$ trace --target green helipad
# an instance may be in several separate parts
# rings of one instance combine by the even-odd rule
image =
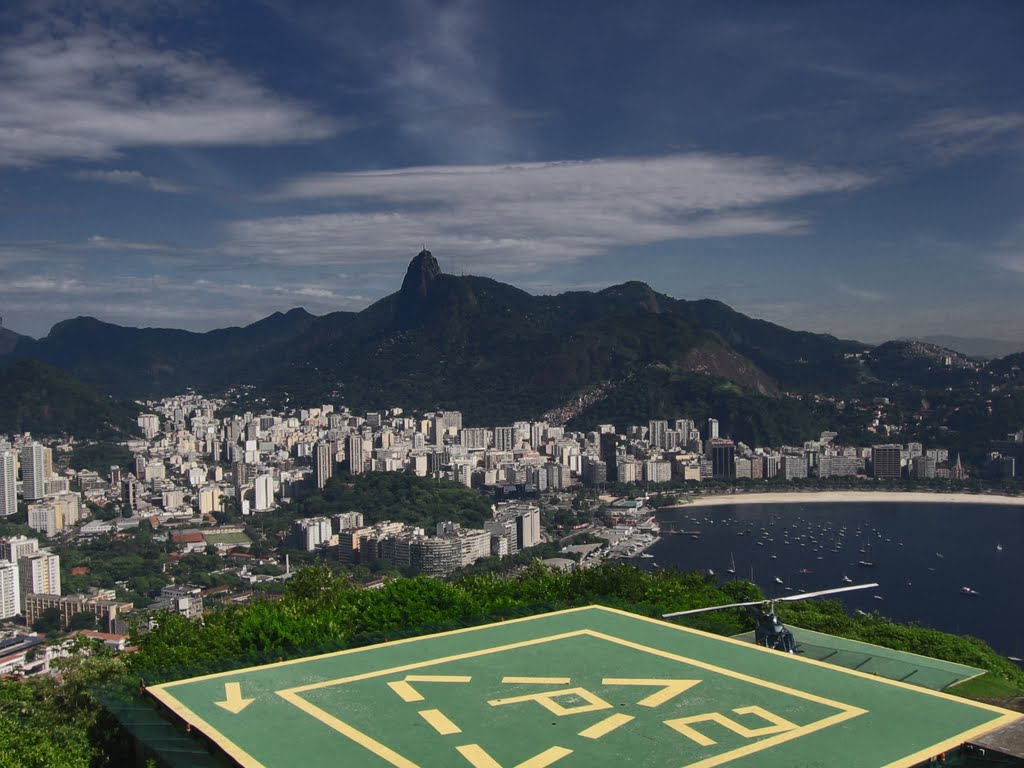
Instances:
[[[712,766],[910,766],[1021,716],[1005,710],[607,608],[595,606],[153,686],[148,690],[172,711],[218,744],[242,766],[319,766],[517,768],[631,766],[706,768]]]

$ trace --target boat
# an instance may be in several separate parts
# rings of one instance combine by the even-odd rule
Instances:
[[[712,568],[708,568],[706,572],[708,576],[712,577],[715,576],[715,572]]]
[[[962,586],[960,592],[962,594],[970,596],[978,596],[981,594],[968,586]]]
[[[873,599],[881,601],[885,599],[880,595],[873,595]]]
[[[773,580],[775,583],[780,585],[784,584],[783,580],[781,578],[776,576]]]
[[[936,552],[935,555],[936,557],[941,559],[945,557],[944,556],[941,552]]]
[[[997,543],[996,547],[996,551],[998,552],[1002,552],[1003,550],[1001,543]]]
[[[842,583],[848,583],[846,584],[852,583],[853,580],[844,573],[841,578]]]
[[[735,574],[736,570],[734,557],[732,553],[730,553],[730,564],[727,569],[727,573],[731,574]]]
[[[870,561],[863,560],[859,560],[857,563],[858,566],[863,567],[874,567],[874,563]]]
[[[800,568],[798,572],[799,574],[804,575],[812,574],[814,572],[810,569],[806,568]]]
[[[639,555],[641,558],[650,559],[654,557],[653,555],[647,552],[644,552]]]

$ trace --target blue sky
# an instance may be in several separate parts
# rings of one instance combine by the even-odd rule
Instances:
[[[430,2],[419,0],[316,3],[110,0],[103,2],[7,2],[0,8],[0,310],[6,327],[37,337],[68,316],[90,315],[121,324],[207,329],[245,323],[299,305],[315,313],[356,310],[397,289],[408,262],[425,242],[447,272],[487,275],[537,293],[599,288],[635,278],[677,298],[717,298],[748,314],[793,327],[867,340],[943,333],[1024,341],[1024,4],[1017,2],[540,2]]]

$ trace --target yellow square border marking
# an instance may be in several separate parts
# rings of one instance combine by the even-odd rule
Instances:
[[[587,636],[709,671],[727,677],[839,710],[836,714],[756,742],[692,763],[686,764],[680,768],[710,768],[806,735],[867,713],[864,709],[690,658],[590,629],[583,629],[442,657],[276,691],[277,695],[311,716],[398,768],[421,768],[416,764],[380,742],[301,697],[303,693],[432,666],[444,664],[574,637]],[[561,690],[552,695],[569,693]]]
[[[267,768],[172,694],[168,689],[197,682],[315,661],[447,636],[451,636],[589,611],[598,611],[652,624],[662,628],[683,632],[777,656],[779,652],[735,639],[602,605],[587,605],[476,626],[405,638],[364,647],[346,649],[328,653],[213,673],[150,686],[145,689],[184,722],[196,728],[220,747],[243,768]],[[963,706],[988,711],[1000,716],[990,721],[961,732],[887,764],[882,768],[909,768],[940,752],[952,749],[970,739],[1017,721],[1024,716],[1000,707],[884,678],[799,656],[786,656],[792,661],[826,668],[837,674],[844,674],[867,679],[876,684],[893,686],[912,690],[916,693],[953,701]]]

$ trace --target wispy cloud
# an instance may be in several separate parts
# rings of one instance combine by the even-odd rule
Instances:
[[[175,183],[158,177],[146,175],[137,170],[114,170],[77,171],[69,175],[73,178],[85,181],[90,181],[137,187],[168,193],[184,193],[189,191],[187,187]]]
[[[394,108],[400,112],[403,132],[411,138],[434,149],[440,160],[462,162],[479,162],[508,156],[516,141],[509,122],[535,116],[502,105],[495,86],[495,66],[480,38],[483,5],[465,0],[438,3],[427,0],[407,0],[402,5],[412,39],[393,51],[382,82],[392,91]]]
[[[95,160],[112,158],[125,148],[143,146],[190,146],[265,145],[316,140],[336,134],[343,126],[298,102],[273,93],[252,78],[197,52],[156,47],[138,36],[116,30],[62,25],[55,34],[50,26],[0,40],[0,151],[0,165],[27,165],[60,158]]]
[[[772,206],[808,196],[857,189],[873,182],[870,178],[854,172],[783,164],[766,159],[698,154],[657,157],[479,166],[444,166],[314,175],[291,180],[272,196],[278,200],[329,200],[345,207],[337,212],[243,220],[230,225],[229,251],[271,260],[283,257],[308,263],[359,262],[404,258],[411,245],[426,241],[470,266],[492,273],[506,273],[553,263],[573,261],[618,247],[676,240],[757,235],[790,235],[805,232],[810,225],[802,216],[773,210]]]
[[[936,111],[917,122],[909,131],[909,138],[925,143],[934,155],[945,160],[952,160],[962,156],[986,154],[1007,149],[1018,151],[1024,148],[1024,112],[989,112],[959,108],[951,108]]]
[[[841,294],[858,300],[867,303],[879,303],[890,300],[891,296],[884,292],[874,289],[861,288],[844,283],[839,283],[836,287],[836,291]]]
[[[935,87],[935,83],[926,79],[895,71],[878,70],[862,66],[832,62],[814,61],[801,61],[798,67],[806,71],[829,76],[839,80],[869,88],[873,91],[889,92],[901,94],[910,94],[929,90]]]
[[[502,43],[488,15],[489,4],[468,0],[382,0],[374,5],[372,14],[350,4],[299,4],[276,0],[260,0],[283,20],[330,54],[331,67],[337,69],[330,85],[342,91],[372,97],[375,113],[370,120],[398,133],[401,140],[423,154],[427,162],[457,163],[492,162],[527,156],[528,142],[526,137],[531,124],[546,116],[547,112],[509,103],[502,92]]]

